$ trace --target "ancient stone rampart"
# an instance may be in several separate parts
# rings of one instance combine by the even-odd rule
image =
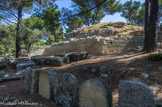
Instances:
[[[127,50],[136,48],[139,46],[143,46],[144,35],[144,31],[142,27],[138,27],[133,25],[130,25],[126,23],[121,22],[117,22],[113,23],[112,22],[108,23],[103,23],[95,25],[89,26],[90,27],[80,28],[75,30],[67,34],[66,36],[68,39],[69,40],[65,41],[55,44],[48,46],[46,46],[38,50],[31,54],[30,55],[30,56],[37,55],[52,55],[65,52],[65,53],[70,52],[81,52],[85,51],[89,53],[106,54],[111,53],[115,53]]]

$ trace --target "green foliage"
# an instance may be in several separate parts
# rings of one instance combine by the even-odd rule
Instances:
[[[16,25],[10,25],[6,26],[2,25],[0,27],[0,39],[1,37],[0,42],[0,56],[4,55],[2,56],[4,56],[8,54],[13,55],[14,55],[15,49],[15,40],[14,42],[15,38],[16,31],[15,33],[16,29]]]
[[[134,2],[131,0],[123,4],[121,11],[123,13],[120,15],[128,20],[126,21],[132,24],[134,23],[139,26],[144,26],[145,16],[145,3],[141,4],[141,2],[134,1]],[[159,1],[159,17],[158,21],[159,27],[161,22],[162,24],[162,1],[160,0]]]
[[[21,41],[22,39],[21,44],[22,49],[24,49],[23,53],[26,54],[26,53],[30,53],[33,49],[33,47],[32,49],[33,45],[40,41],[41,38],[45,36],[46,32],[46,31],[43,27],[44,21],[39,19],[40,18],[34,17],[33,16],[28,18],[24,20],[23,20],[22,24],[21,35]]]
[[[105,15],[101,7],[101,6],[94,9],[86,13],[83,12],[85,12],[89,10],[100,3],[102,1],[100,0],[87,0],[89,1],[85,0],[72,0],[74,4],[73,5],[74,10],[77,10],[78,12],[79,13],[83,13],[85,14],[79,14],[80,19],[81,18],[86,26],[89,26],[90,25],[99,23],[101,20]]]
[[[148,56],[148,60],[153,61],[162,61],[162,53],[157,53],[159,54],[151,54]]]
[[[121,12],[120,11],[122,7],[122,3],[121,5],[120,0],[108,0],[104,3],[106,4],[103,4],[103,8],[104,12],[108,15],[112,15],[117,12]]]
[[[38,18],[39,17],[32,16],[28,18],[23,20],[23,26],[25,26],[29,28],[35,30],[33,29],[37,29],[42,30],[44,26],[44,21]]]
[[[80,18],[70,18],[67,23],[67,25],[68,27],[66,32],[70,32],[75,29],[78,28],[83,27],[83,20]]]
[[[144,24],[144,15],[143,11],[144,13],[144,8],[142,6],[144,6],[144,4],[142,5],[141,2],[135,1],[134,2],[132,0],[125,2],[122,7],[121,12],[122,12],[121,16],[127,19],[127,22],[132,23],[130,24],[137,23],[135,24],[142,23],[143,26]],[[138,21],[139,20],[141,21]]]
[[[45,23],[44,23],[48,30],[49,29],[50,30],[55,29],[60,25],[59,20],[60,10],[56,10],[55,8],[50,7],[48,8],[47,9],[43,11],[42,15],[42,19],[43,19]]]

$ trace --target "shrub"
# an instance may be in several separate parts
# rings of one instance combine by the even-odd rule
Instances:
[[[162,53],[157,53],[159,54],[151,54],[148,56],[148,60],[153,61],[162,61]]]

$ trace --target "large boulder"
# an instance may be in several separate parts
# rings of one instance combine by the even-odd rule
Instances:
[[[155,107],[155,102],[154,98],[153,93],[150,87],[145,84],[141,82],[136,81],[122,80],[121,82],[120,80],[119,89],[119,107]]]
[[[101,79],[97,78],[93,78],[95,79],[90,79],[83,82],[84,83],[80,86],[79,93],[79,106],[82,107],[112,107],[112,93],[111,89],[107,83]]]
[[[31,67],[35,65],[35,63],[34,62],[30,60],[30,61],[19,62],[16,66],[16,71],[19,72],[28,67]]]
[[[69,73],[62,73],[64,74],[59,74],[57,77],[56,81],[54,83],[54,99],[55,103],[63,106],[64,107],[75,107],[77,102],[78,96],[78,87],[76,77]]]

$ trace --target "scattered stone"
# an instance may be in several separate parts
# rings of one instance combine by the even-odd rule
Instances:
[[[4,70],[0,70],[0,78],[3,78],[5,74],[5,71]]]
[[[143,78],[146,79],[150,76],[149,75],[145,73],[142,73]]]
[[[17,73],[19,74],[15,73],[11,73],[9,74],[4,75],[4,77],[0,79],[0,82],[10,81],[15,80],[19,80],[25,77],[20,73],[21,74]]]
[[[95,79],[91,79],[87,80],[84,82],[83,83],[80,87],[79,94],[79,106],[82,107],[112,107],[112,94],[111,89],[107,83],[101,79],[97,78],[93,78]]]
[[[40,72],[39,77],[39,95],[40,95],[45,98],[48,99],[53,99],[54,98],[53,95],[53,87],[54,85],[53,84],[55,81],[57,74],[56,72],[53,71],[55,70],[49,69],[48,70],[44,70]]]
[[[64,74],[59,74],[57,77],[56,81],[54,83],[54,100],[56,104],[59,104],[63,106],[64,107],[75,107],[76,101],[77,103],[78,91],[77,81],[75,77],[76,76],[71,75],[73,74],[67,73],[62,73]]]
[[[100,73],[106,73],[107,72],[107,68],[105,66],[101,66],[100,69]]]
[[[108,74],[102,74],[101,73],[100,78],[108,78]]]
[[[94,73],[96,72],[96,69],[92,69],[91,72]]]
[[[141,82],[135,81],[122,80],[121,82],[120,80],[119,89],[119,107],[155,107],[155,102],[154,98],[153,93],[150,87],[145,84]]]
[[[26,69],[25,68],[34,66],[36,64],[34,62],[30,60],[30,61],[21,62],[16,65],[16,71],[19,72],[22,70]]]

